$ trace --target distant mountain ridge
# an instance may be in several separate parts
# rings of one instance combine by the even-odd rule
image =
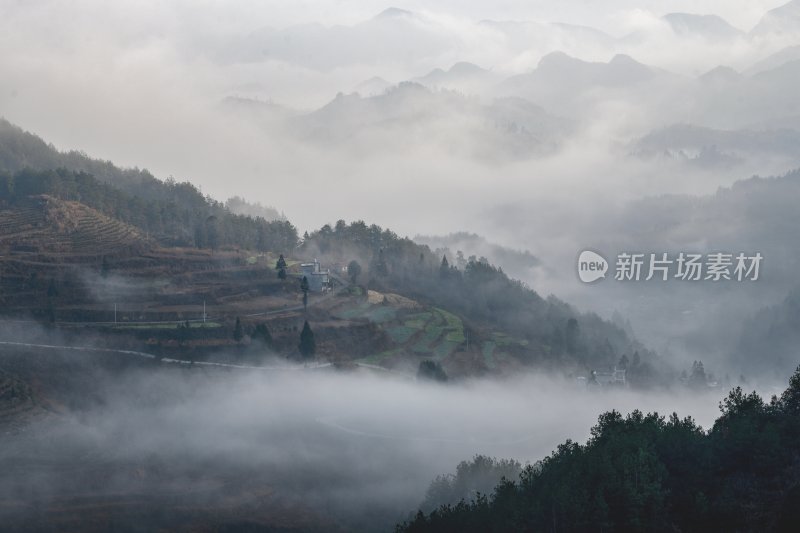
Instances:
[[[676,34],[695,36],[714,39],[732,39],[738,37],[743,36],[744,32],[734,27],[722,18],[716,15],[701,15],[685,13],[671,13],[662,17],[670,26]]]
[[[750,31],[750,35],[760,37],[770,34],[796,34],[800,33],[800,0],[793,0],[785,4],[769,11],[765,14],[754,28]]]

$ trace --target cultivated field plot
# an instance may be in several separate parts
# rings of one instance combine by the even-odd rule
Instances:
[[[359,359],[363,363],[392,367],[426,359],[434,360],[448,366],[455,364],[457,358],[459,365],[468,362],[492,371],[505,364],[509,358],[508,349],[527,346],[527,341],[514,338],[504,333],[491,331],[479,334],[471,333],[460,317],[438,307],[424,307],[419,304],[409,305],[407,300],[397,304],[388,294],[382,299],[374,297],[374,291],[370,291],[370,299],[342,303],[332,310],[333,315],[343,319],[373,323],[384,331],[389,341],[388,348]]]

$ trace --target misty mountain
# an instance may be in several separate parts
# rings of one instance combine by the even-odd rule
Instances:
[[[723,84],[736,83],[744,79],[744,76],[737,71],[730,67],[724,66],[718,66],[701,75],[698,79],[704,83],[713,84]]]
[[[647,198],[633,203],[619,214],[618,248],[632,248],[656,244],[667,245],[669,249],[694,248],[760,250],[769,260],[769,276],[765,275],[760,291],[766,292],[766,285],[792,286],[795,278],[794,266],[800,259],[800,252],[795,245],[794,227],[800,224],[800,214],[795,207],[800,201],[800,171],[796,170],[780,177],[761,178],[755,177],[737,182],[733,186],[719,189],[715,194],[703,196],[671,195]]]
[[[673,31],[678,35],[703,38],[714,41],[723,40],[730,40],[741,36],[745,33],[731,25],[727,21],[716,15],[701,15],[685,13],[670,13],[661,18],[668,23]]]
[[[498,80],[496,75],[489,71],[469,62],[458,62],[445,71],[440,68],[435,69],[424,76],[414,78],[410,81],[420,84],[432,89],[446,89],[455,90],[467,94],[485,94]]]
[[[533,72],[510,78],[504,82],[508,89],[517,91],[536,90],[538,86],[552,86],[561,85],[565,88],[579,87],[586,89],[593,87],[628,87],[653,80],[657,74],[655,70],[640,63],[625,55],[616,55],[608,63],[584,61],[570,56],[562,52],[553,52],[543,57]]]
[[[793,0],[785,4],[769,11],[765,14],[754,28],[750,31],[750,35],[756,37],[765,37],[771,34],[784,35],[794,35],[800,32],[800,1]]]
[[[753,64],[745,70],[745,74],[752,75],[766,71],[773,70],[789,62],[800,60],[800,45],[786,47]]]
[[[391,87],[396,85],[378,76],[373,77],[361,82],[354,87],[352,92],[357,93],[363,96],[375,96],[383,94]]]
[[[56,198],[48,204],[68,208],[46,210],[40,217],[70,218],[59,213],[75,213],[77,231],[68,231],[62,240],[75,238],[82,243],[89,241],[90,256],[96,260],[104,252],[95,245],[108,241],[116,247],[126,247],[125,234],[132,233],[129,249],[140,246],[138,234],[95,213],[85,205],[147,232],[160,245],[216,250],[222,248],[279,253],[285,251],[322,259],[329,264],[344,264],[356,257],[365,265],[366,288],[383,293],[391,293],[447,311],[452,321],[466,321],[466,330],[444,345],[448,354],[457,348],[460,354],[452,364],[466,376],[476,372],[476,363],[465,363],[480,355],[482,361],[497,348],[511,366],[544,368],[582,375],[591,369],[612,367],[623,354],[641,354],[641,374],[631,382],[641,387],[670,383],[674,372],[621,328],[592,313],[583,313],[553,296],[545,298],[481,258],[473,257],[460,264],[456,255],[451,269],[438,253],[390,231],[357,220],[348,226],[342,221],[305,236],[300,244],[295,227],[285,220],[266,221],[262,216],[270,212],[262,206],[234,196],[225,204],[203,195],[189,183],[163,182],[150,176],[147,186],[138,191],[120,169],[107,162],[105,179],[101,181],[88,173],[72,171],[62,166],[54,170],[36,170],[28,166],[15,172],[0,170],[0,205],[6,209],[3,228],[9,233],[8,247],[24,245],[29,253],[41,253],[49,248],[19,238],[13,227],[20,221],[37,225],[29,206],[32,196],[48,195]],[[65,160],[63,154],[44,144],[41,139],[5,123],[5,143],[0,143],[7,164],[22,165],[23,161]],[[491,245],[475,235],[450,236],[474,248],[486,248],[496,259],[536,265],[536,259],[523,252],[514,252]],[[31,238],[45,242],[62,234],[46,225]],[[111,235],[110,240],[91,243],[93,234]],[[82,154],[77,160],[92,164],[94,160]],[[442,333],[441,327],[431,329],[436,340]],[[436,96],[422,87],[411,89]],[[486,364],[477,362],[477,368],[487,370]]]
[[[519,98],[499,98],[487,104],[451,91],[432,91],[416,83],[404,82],[380,95],[368,97],[341,94],[324,107],[296,119],[293,124],[293,134],[303,139],[333,146],[349,146],[360,149],[372,145],[377,152],[389,147],[394,151],[414,146],[435,144],[447,151],[470,157],[489,158],[527,157],[554,151],[571,128],[568,121],[552,115],[536,105]],[[376,145],[379,138],[386,141],[382,148]]]
[[[760,308],[784,300],[787,287],[796,287],[796,265],[800,263],[800,254],[796,229],[800,224],[800,214],[796,208],[800,200],[800,170],[780,177],[746,179],[705,196],[673,195],[655,196],[632,202],[596,227],[592,242],[612,257],[621,252],[669,252],[673,259],[679,252],[760,253],[763,257],[759,280],[749,283],[733,281],[688,283],[678,280],[632,283],[616,282],[597,284],[590,295],[596,303],[613,301],[616,309],[631,320],[634,331],[658,350],[672,354],[668,358],[701,359],[710,366],[734,375],[762,370],[731,355],[737,351],[738,336],[726,333],[739,328],[741,324]]]
[[[800,78],[800,61],[789,61],[769,70],[760,71],[752,75],[739,76],[727,69],[716,69],[697,78],[673,88],[668,105],[673,111],[673,121],[677,113],[684,121],[711,128],[728,130],[748,128],[761,129],[771,129],[794,126],[794,122],[788,122],[786,117],[792,117],[800,113],[800,102],[796,97],[794,88]]]
[[[271,124],[276,123],[281,124],[289,119],[298,115],[298,112],[276,103],[253,98],[237,96],[227,96],[220,103],[221,108],[227,112],[237,114],[257,121]]]
[[[321,24],[302,24],[280,29],[269,27],[258,29],[228,45],[222,54],[222,60],[233,62],[260,62],[276,60],[317,70],[324,71],[356,64],[376,64],[389,61],[399,61],[411,57],[422,59],[437,55],[449,47],[449,38],[442,34],[437,23],[415,13],[390,7],[371,19],[350,26],[338,25],[328,27]]]
[[[638,0],[534,2],[374,2],[0,1],[0,117],[0,192],[0,529],[4,533],[143,531],[261,532],[502,531],[666,533],[720,531],[797,533],[800,520],[800,310],[800,0]]]
[[[543,57],[532,72],[511,77],[500,84],[497,89],[498,93],[526,98],[554,112],[575,118],[591,113],[592,107],[602,100],[624,99],[631,103],[640,102],[654,91],[661,93],[676,80],[675,76],[664,71],[647,66],[626,55],[616,54],[608,63],[584,61],[561,52],[553,52]]]
[[[744,321],[732,358],[743,370],[747,375],[773,378],[787,374],[800,360],[800,290],[795,289],[781,302],[761,309],[751,317]]]
[[[800,59],[788,61],[773,69],[758,72],[752,76],[753,80],[765,86],[773,87],[779,90],[788,91],[788,86],[796,81],[800,76]],[[798,110],[796,106],[790,107],[786,111],[791,112]]]
[[[800,132],[788,129],[764,130],[743,130],[727,131],[682,124],[677,124],[654,131],[637,141],[632,148],[633,153],[645,157],[664,157],[707,168],[731,168],[743,164],[746,159],[777,157],[785,159],[787,165],[800,166]]]

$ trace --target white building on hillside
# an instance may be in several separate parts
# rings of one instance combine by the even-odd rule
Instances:
[[[310,292],[321,292],[329,288],[330,276],[330,270],[328,269],[322,270],[319,262],[315,259],[313,263],[302,263],[300,266],[301,276],[305,276],[308,280]]]
[[[626,369],[620,369],[615,366],[613,371],[593,371],[592,374],[594,380],[597,384],[606,386],[609,385],[626,386]]]

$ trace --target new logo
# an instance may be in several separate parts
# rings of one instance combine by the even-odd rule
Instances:
[[[603,257],[595,252],[586,250],[580,253],[578,260],[578,275],[581,281],[585,283],[590,283],[605,277],[605,275],[609,268],[608,263]]]

